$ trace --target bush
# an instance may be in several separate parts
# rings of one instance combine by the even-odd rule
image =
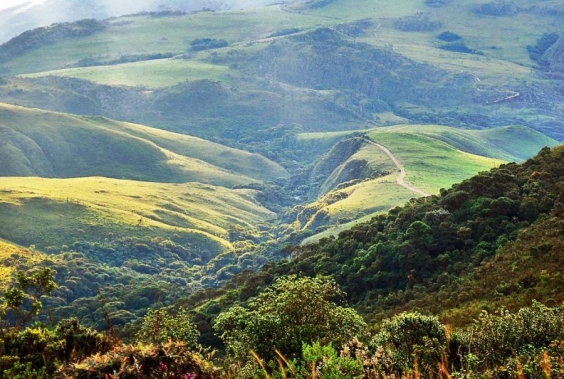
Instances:
[[[222,39],[201,38],[197,38],[190,43],[190,51],[198,51],[214,49],[226,47],[228,46],[228,42]]]
[[[470,54],[482,54],[482,53],[476,50],[469,48],[464,42],[460,41],[450,43],[439,46],[439,48],[445,50],[455,52]]]
[[[436,31],[442,27],[442,23],[437,21],[433,21],[426,17],[421,17],[417,16],[413,17],[404,17],[398,20],[394,23],[394,27],[400,31],[413,32],[425,32]]]
[[[165,309],[150,310],[144,318],[140,330],[137,334],[137,339],[144,342],[163,343],[170,341],[181,342],[190,347],[195,347],[199,334],[198,330],[185,309],[181,308],[175,316]]]
[[[93,356],[77,363],[60,367],[54,375],[55,379],[80,378],[118,378],[122,379],[135,378],[199,378],[203,379],[216,378],[215,369],[209,360],[210,355],[204,356],[200,353],[193,352],[181,343],[171,342],[161,346],[139,344],[135,346],[117,346],[109,353]]]
[[[382,324],[380,333],[375,336],[372,342],[373,347],[377,350],[378,348],[388,350],[392,353],[395,366],[397,371],[403,372],[413,370],[417,362],[419,366],[437,367],[442,358],[442,354],[447,344],[446,327],[434,316],[426,316],[414,311],[414,313],[402,313],[390,319],[384,320]]]
[[[475,9],[476,14],[491,16],[505,16],[513,14],[515,11],[514,6],[510,2],[500,1],[495,1],[497,2],[492,2],[479,5]]]
[[[498,371],[507,366],[515,365],[515,359],[524,361],[531,360],[536,360],[544,354],[551,346],[556,341],[564,339],[564,306],[549,308],[539,303],[534,301],[531,307],[521,309],[516,313],[511,313],[503,309],[493,315],[484,311],[474,325],[463,334],[462,341],[472,353],[478,357],[483,370],[491,368]],[[537,365],[536,369],[540,375],[534,377],[542,377],[542,368]]]
[[[442,41],[451,42],[463,39],[462,38],[462,37],[457,34],[447,31],[441,33],[436,37]]]
[[[303,343],[310,344],[317,342],[324,344],[334,343],[341,344],[353,337],[365,334],[366,325],[360,316],[352,309],[338,305],[344,294],[332,280],[316,278],[299,278],[295,276],[278,279],[272,286],[248,301],[247,307],[235,306],[219,315],[214,326],[227,346],[230,353],[238,359],[249,360],[248,354],[251,349],[267,361],[274,358],[273,346],[290,358],[295,358],[301,355]]]
[[[536,41],[535,45],[528,45],[527,49],[530,59],[543,65],[547,64],[542,62],[542,58],[546,51],[557,42],[560,38],[558,34],[554,33],[545,33]]]

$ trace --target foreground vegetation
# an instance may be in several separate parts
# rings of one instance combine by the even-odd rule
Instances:
[[[435,317],[413,312],[399,314],[378,324],[376,333],[369,334],[366,324],[356,312],[341,303],[342,293],[334,281],[327,279],[290,276],[279,280],[242,306],[235,306],[219,315],[215,327],[227,347],[224,355],[216,356],[216,351],[197,345],[198,330],[182,307],[172,312],[165,309],[152,310],[145,317],[130,344],[123,344],[106,313],[107,331],[103,333],[81,326],[77,319],[64,319],[50,326],[40,323],[28,324],[41,310],[41,297],[52,293],[56,287],[51,269],[45,268],[31,274],[17,273],[13,284],[4,292],[1,309],[3,318],[0,330],[0,372],[3,377],[20,378],[208,378],[343,378],[473,378],[492,377],[549,378],[561,376],[564,371],[562,360],[564,352],[564,306],[550,308],[536,302],[514,314],[502,309],[491,314],[485,311],[467,328],[455,329],[443,324]]]

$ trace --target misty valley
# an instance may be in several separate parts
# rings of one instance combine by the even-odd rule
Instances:
[[[0,4],[0,378],[558,378],[564,375],[564,43],[564,4],[557,0],[415,0],[205,1],[145,0],[141,2],[48,0]]]

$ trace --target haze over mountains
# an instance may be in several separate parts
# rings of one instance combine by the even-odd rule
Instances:
[[[0,44],[0,262],[0,284],[8,282],[13,271],[53,266],[61,286],[46,302],[55,318],[76,314],[86,324],[103,330],[105,314],[130,337],[149,308],[161,301],[186,304],[198,322],[206,343],[221,346],[211,327],[216,316],[231,304],[242,303],[277,277],[290,274],[332,275],[366,319],[377,322],[404,309],[424,309],[464,325],[476,314],[464,310],[523,306],[533,298],[560,301],[558,233],[562,216],[562,143],[564,139],[564,6],[560,0],[419,0],[393,1],[322,0],[275,3],[271,1],[50,1],[1,11]],[[504,274],[508,283],[480,279],[483,272],[502,272],[509,267],[521,267],[524,273]],[[480,304],[478,284],[497,294]],[[101,304],[97,291],[102,287],[108,306]],[[518,258],[516,242],[528,247]]]
[[[170,1],[164,0],[141,0],[137,1],[119,0],[44,0],[40,1],[20,1],[20,3],[0,10],[0,44],[27,30],[49,25],[59,22],[70,22],[87,18],[103,19],[142,12],[159,12],[170,11],[191,12],[200,11],[204,9],[213,10],[224,10],[257,8],[279,2],[272,0],[191,0],[187,1],[177,0]]]

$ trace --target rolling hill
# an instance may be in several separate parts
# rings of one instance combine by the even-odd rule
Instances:
[[[232,188],[259,184],[266,180],[285,178],[288,174],[281,166],[259,155],[241,151],[197,138],[98,117],[86,117],[0,104],[1,162],[0,205],[2,209],[0,237],[27,247],[32,245],[55,252],[78,241],[93,244],[107,241],[123,247],[122,238],[179,238],[202,264],[224,252],[232,250],[229,229],[235,227],[252,228],[275,215],[257,202],[257,190]],[[195,264],[189,258],[186,264]]]
[[[521,161],[530,156],[528,152],[537,150],[545,146],[557,146],[558,142],[542,134],[522,126],[510,126],[493,129],[476,131],[429,125],[403,125],[391,127],[374,129],[366,133],[368,141],[357,137],[356,144],[349,139],[348,146],[357,148],[345,155],[342,148],[328,152],[313,169],[310,180],[315,184],[316,175],[328,168],[327,172],[321,176],[322,183],[320,197],[304,208],[297,207],[289,214],[297,218],[294,227],[301,231],[337,225],[305,240],[310,242],[349,228],[360,220],[368,220],[376,214],[384,212],[413,198],[421,196],[418,192],[398,184],[397,179],[400,172],[386,153],[372,142],[385,146],[401,163],[405,171],[405,181],[417,189],[433,194],[479,172],[498,166],[504,162]],[[289,216],[283,219],[288,221],[293,219]]]
[[[134,335],[134,323],[149,309],[185,298],[207,339],[214,340],[210,325],[221,310],[277,276],[293,273],[335,276],[359,311],[374,322],[401,310],[423,309],[464,325],[478,309],[489,309],[489,304],[522,305],[534,297],[557,303],[563,299],[548,287],[561,288],[559,246],[562,147],[551,149],[564,140],[564,91],[562,86],[563,8],[559,0],[463,1],[314,0],[265,5],[271,1],[211,1],[214,11],[187,13],[173,11],[187,2],[168,2],[171,7],[127,16],[67,22],[27,31],[0,46],[0,262],[0,286],[18,269],[54,268],[60,287],[46,302],[56,319],[77,314],[85,324],[105,329],[105,314],[124,332]],[[113,3],[104,1],[95,16],[102,18]],[[48,0],[44,7],[69,5],[69,0]],[[100,2],[73,3],[77,8]]]
[[[254,131],[298,123],[307,132],[353,130],[400,123],[436,124],[479,129],[515,124],[525,125],[562,141],[562,91],[553,77],[541,75],[528,47],[539,45],[546,62],[557,61],[560,42],[543,51],[543,35],[561,36],[564,32],[558,18],[563,9],[557,1],[515,1],[511,12],[497,14],[479,1],[449,1],[438,7],[417,0],[392,5],[384,1],[352,3],[348,0],[338,0],[333,2],[279,5],[252,10],[169,15],[142,14],[107,20],[94,25],[63,25],[21,36],[0,47],[0,54],[6,57],[0,67],[3,75],[19,75],[30,79],[6,79],[7,84],[0,87],[0,100],[25,106],[125,120],[216,140],[244,150]],[[192,41],[221,41],[223,46],[192,50]],[[91,30],[89,35],[73,35],[74,28]],[[56,98],[46,95],[45,88],[58,93]],[[68,78],[86,79],[96,84]]]
[[[91,118],[24,108],[0,103],[0,123],[2,134],[2,145],[0,149],[1,163],[0,176],[34,176],[68,178],[74,177],[100,176],[158,182],[197,182],[231,186],[288,176],[283,168],[261,156],[226,147],[200,139],[127,123],[122,123],[102,118]]]

